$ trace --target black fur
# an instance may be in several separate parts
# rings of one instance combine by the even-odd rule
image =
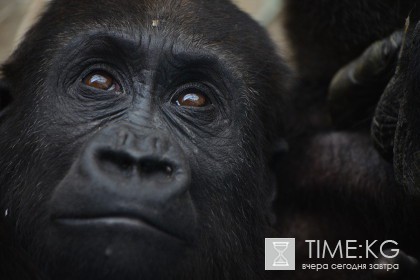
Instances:
[[[414,0],[375,0],[371,1],[359,0],[345,0],[341,1],[327,0],[318,0],[314,1],[306,0],[300,1],[286,0],[285,14],[285,26],[299,72],[302,78],[312,81],[323,81],[327,82],[338,69],[358,56],[373,42],[389,35],[397,29],[403,27],[405,19],[418,1]]]
[[[410,200],[404,190],[394,183],[392,167],[378,155],[372,143],[366,123],[371,119],[365,120],[362,125],[354,123],[349,132],[337,131],[332,123],[327,104],[328,89],[333,76],[338,69],[357,57],[373,42],[386,37],[396,30],[401,29],[415,1],[296,1],[290,0],[285,3],[284,11],[286,31],[289,37],[298,79],[292,92],[294,109],[295,121],[289,123],[288,141],[290,145],[290,151],[279,168],[280,178],[287,178],[279,192],[278,208],[281,236],[290,233],[298,238],[302,251],[298,250],[298,262],[307,262],[304,239],[344,240],[353,239],[365,240],[370,238],[399,240],[401,248],[418,257],[419,251],[412,247],[417,242],[414,237],[416,223],[411,214]],[[345,272],[331,275],[329,271],[315,275],[310,273],[292,274],[290,279],[351,279],[371,279],[369,273]]]
[[[275,183],[267,165],[274,140],[283,136],[282,118],[288,71],[276,54],[274,48],[265,31],[228,1],[170,0],[74,1],[56,0],[51,3],[47,10],[3,68],[4,85],[1,90],[0,149],[0,210],[4,214],[0,225],[7,231],[0,241],[8,249],[0,252],[6,260],[1,262],[0,279],[17,279],[19,272],[55,279],[189,279],[264,279],[262,241],[269,233],[270,203]],[[147,229],[135,227],[124,221],[119,227],[96,224],[98,217],[109,215],[129,217],[139,212],[151,224],[177,238],[172,239]],[[192,93],[203,92],[212,104],[202,109],[177,107],[174,99],[184,85]],[[118,81],[121,92],[99,90],[85,85],[86,74],[107,72]],[[160,184],[157,178],[169,169],[171,183]],[[11,276],[2,271],[16,266],[23,268],[9,269],[17,273]],[[7,256],[9,251],[22,253],[15,257]],[[143,180],[141,184],[133,184],[133,180]],[[143,176],[132,172],[147,172]]]
[[[407,22],[403,48],[400,55],[397,70],[394,76],[387,87],[377,106],[372,127],[372,134],[375,145],[384,157],[393,165],[396,179],[399,186],[409,194],[408,206],[411,206],[410,212],[416,222],[412,226],[413,230],[409,236],[418,237],[420,233],[420,227],[417,214],[420,210],[420,186],[419,161],[419,136],[418,127],[419,123],[418,108],[419,101],[418,94],[419,85],[418,81],[419,67],[418,67],[420,43],[418,33],[420,29],[419,18],[419,11],[417,8]],[[420,255],[420,243],[415,238],[411,249],[418,258]]]

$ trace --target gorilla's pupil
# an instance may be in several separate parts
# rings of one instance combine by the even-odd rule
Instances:
[[[111,90],[115,89],[116,85],[113,78],[109,75],[105,73],[100,73],[96,72],[90,74],[85,78],[84,83],[89,86],[95,88],[102,90]]]
[[[194,107],[202,107],[207,105],[207,101],[206,97],[202,94],[198,93],[186,93],[188,94],[183,94],[179,96],[176,102],[176,103],[179,106]]]

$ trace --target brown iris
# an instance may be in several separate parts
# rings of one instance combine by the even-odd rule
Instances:
[[[95,71],[86,76],[83,80],[83,83],[88,86],[94,88],[101,90],[108,91],[114,91],[118,92],[120,91],[120,87],[119,85],[111,75],[105,72],[101,71]]]
[[[188,92],[190,93],[186,93],[182,94],[177,98],[176,103],[178,106],[191,107],[203,107],[209,104],[205,95],[199,92]]]

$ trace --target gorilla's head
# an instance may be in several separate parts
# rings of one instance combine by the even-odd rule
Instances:
[[[282,134],[281,116],[287,71],[278,57],[265,31],[229,1],[170,0],[74,1],[57,0],[52,2],[38,23],[31,29],[18,49],[4,66],[0,94],[0,179],[1,209],[13,239],[45,274],[53,279],[166,279],[172,278],[203,279],[254,279],[262,270],[263,235],[267,232],[274,181],[268,165],[271,155],[273,141]]]

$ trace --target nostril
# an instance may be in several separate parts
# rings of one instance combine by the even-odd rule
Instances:
[[[104,172],[118,174],[123,174],[128,177],[133,176],[136,170],[141,177],[151,177],[164,179],[170,178],[174,171],[174,166],[170,162],[154,157],[143,157],[137,158],[124,151],[119,151],[103,149],[96,152],[96,160],[97,164]]]
[[[169,177],[172,176],[173,171],[174,169],[172,165],[173,164],[168,163],[168,162],[155,159],[151,158],[153,159],[143,159],[139,161],[138,165],[138,169],[140,174],[145,176],[149,176],[159,174],[163,174]]]
[[[134,170],[135,165],[136,167],[135,159],[130,156],[129,154],[122,152],[106,150],[100,150],[97,155],[97,158],[101,167],[106,171],[119,171],[127,175],[131,175]]]

